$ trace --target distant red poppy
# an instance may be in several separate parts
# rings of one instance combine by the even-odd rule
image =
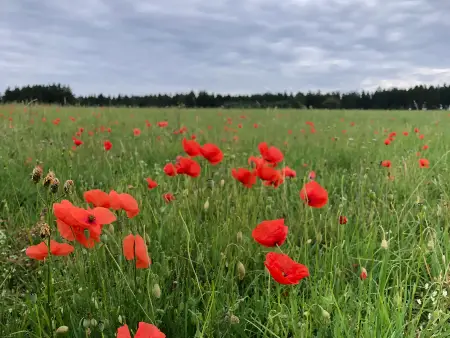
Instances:
[[[138,128],[134,128],[133,130],[134,136],[139,136],[141,134],[141,130]]]
[[[234,169],[233,167],[232,172],[232,176],[237,180],[242,183],[245,187],[250,188],[256,183],[256,179],[257,179],[255,171],[251,171],[247,169],[243,168]]]
[[[419,134],[419,139],[422,140],[424,139],[424,135],[422,133],[420,136]]]
[[[174,195],[171,193],[165,193],[164,195],[163,193],[163,198],[166,203],[168,203],[174,201],[176,199]]]
[[[316,208],[321,208],[327,204],[328,200],[328,193],[320,184],[315,181],[310,181],[304,185],[300,192],[300,198],[306,202],[310,206]]]
[[[146,180],[148,184],[148,189],[151,189],[149,190],[156,188],[158,186],[157,182],[154,181],[150,178],[146,178]]]
[[[267,220],[260,223],[256,226],[252,232],[252,236],[256,242],[266,247],[281,246],[285,241],[287,237],[288,231],[288,227],[284,223],[284,219],[278,219],[276,220]]]
[[[280,253],[272,252],[268,252],[264,264],[267,268],[274,280],[281,284],[286,285],[295,285],[299,283],[301,279],[305,278],[309,276],[309,271],[307,267],[303,265],[292,260],[288,255]]]
[[[389,138],[387,139],[385,139],[384,144],[386,145],[390,145],[391,141]]]
[[[282,176],[287,177],[292,177],[292,178],[296,177],[296,171],[286,166],[287,167],[284,167],[281,171]]]
[[[123,243],[123,251],[124,255],[127,260],[131,260],[136,259],[136,268],[141,269],[150,267],[151,261],[147,251],[147,247],[144,240],[140,235],[135,235],[130,234],[124,238]]]
[[[409,134],[409,132],[405,131],[403,133],[404,136],[408,136]]]
[[[256,123],[254,123],[253,126],[255,129],[258,128],[258,124]]]
[[[188,140],[185,138],[184,137],[182,143],[184,151],[190,156],[194,157],[200,155],[201,153],[201,146],[194,140]]]
[[[161,122],[157,122],[157,125],[161,128],[167,127],[168,126],[168,122],[166,121],[159,121]]]
[[[104,141],[104,147],[105,151],[109,151],[112,147],[112,143],[108,140]]]
[[[45,260],[48,256],[49,252],[47,244],[44,242],[42,242],[37,245],[33,245],[28,247],[25,252],[28,257],[37,260]],[[74,247],[66,243],[60,243],[50,239],[50,253],[55,256],[66,256],[70,254],[74,251]]]
[[[417,133],[419,133],[419,129],[418,128],[414,128],[414,132]]]
[[[429,160],[422,158],[420,159],[419,160],[419,166],[422,168],[429,168]]]
[[[311,171],[308,176],[309,180],[311,181],[315,180],[316,176],[316,175],[315,171]]]
[[[137,201],[130,195],[126,193],[120,193],[120,194],[113,190],[111,190],[109,194],[110,198],[111,208],[115,210],[123,209],[126,213],[128,218],[132,218],[139,214],[139,207]]]
[[[173,163],[169,163],[164,166],[163,170],[167,176],[171,176],[172,177],[177,175],[177,169]]]
[[[164,338],[167,336],[159,330],[156,326],[143,322],[139,322],[138,330],[137,331],[134,337],[135,338]],[[131,335],[128,327],[126,324],[118,328],[117,333],[117,338],[131,338]]]
[[[422,149],[425,150],[426,150],[430,147],[427,145],[423,145]]]
[[[218,147],[214,144],[208,143],[203,145],[204,146],[200,148],[200,151],[203,157],[211,163],[212,165],[216,165],[221,162],[223,158],[223,154],[219,147]]]
[[[83,141],[74,137],[72,138],[73,140],[74,145],[78,147],[79,146],[83,144]]]
[[[347,224],[348,220],[346,216],[341,215],[340,217],[339,215],[339,224],[344,225],[342,224]]]
[[[385,160],[381,162],[381,166],[388,168],[392,167],[391,166],[391,161],[389,160]]]

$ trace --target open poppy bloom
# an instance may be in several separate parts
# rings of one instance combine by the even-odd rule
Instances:
[[[202,147],[194,140],[187,140],[185,137],[182,142],[183,148],[186,153],[190,156],[194,157],[200,155],[201,153],[200,148]]]
[[[285,285],[294,285],[299,283],[301,279],[305,278],[309,276],[309,271],[307,267],[303,265],[292,260],[288,255],[274,252],[268,252],[264,264],[267,268],[271,276],[279,283]]]
[[[99,189],[92,189],[94,190],[85,191],[83,195],[86,202],[98,207],[110,208],[110,196],[105,192]]]
[[[177,175],[177,170],[176,166],[172,163],[169,163],[164,166],[163,170],[166,175],[172,177]]]
[[[130,195],[126,193],[120,193],[120,194],[113,190],[109,192],[111,208],[117,210],[121,209],[125,211],[128,217],[128,218],[132,218],[136,216],[139,212],[139,209],[137,201]]]
[[[289,177],[293,178],[296,177],[296,171],[286,166],[286,167],[281,170],[281,175],[285,177]]]
[[[49,252],[47,244],[44,241],[36,245],[29,246],[26,250],[26,255],[30,258],[38,260],[45,260],[48,256]],[[66,243],[60,243],[50,239],[50,253],[55,256],[66,256],[70,254],[74,251],[74,247]]]
[[[156,326],[143,322],[139,322],[138,330],[137,331],[134,337],[137,338],[164,338],[167,336],[159,330]],[[118,328],[117,333],[117,338],[131,338],[131,335],[128,327],[126,324],[121,327]]]
[[[84,209],[73,206],[71,202],[64,200],[59,203],[54,203],[53,208],[54,214],[57,219],[57,227],[61,237],[69,241],[77,241],[82,245],[88,248],[92,248],[95,244],[95,242],[100,242],[100,236],[102,231],[103,225],[113,223],[116,219],[116,217],[109,209],[101,207],[97,207],[93,209]],[[86,236],[86,231],[89,235],[89,237]]]
[[[391,161],[387,160],[385,160],[381,162],[381,166],[388,168],[392,167],[391,166]]]
[[[141,130],[139,128],[135,128],[133,129],[133,133],[135,136],[139,136],[141,134]]]
[[[420,168],[429,168],[429,160],[422,158],[420,159],[419,160],[419,164]]]
[[[159,185],[158,184],[155,180],[154,182],[151,178],[146,178],[146,180],[148,184],[148,189],[150,189],[150,190],[155,188]]]
[[[346,224],[347,224],[348,220],[346,216],[341,215],[340,217],[339,215],[339,224],[343,225]]]
[[[78,147],[79,146],[83,144],[83,141],[74,137],[71,139],[73,139],[74,145]]]
[[[268,146],[266,142],[263,142],[258,145],[258,149],[259,149],[261,155],[265,161],[274,165],[275,166],[279,163],[283,161],[284,157],[283,153],[277,148],[273,146],[269,147]]]
[[[209,143],[202,145],[204,146],[200,148],[200,151],[203,157],[211,163],[209,164],[215,165],[219,164],[222,160],[224,155],[223,154],[219,147],[214,144]]]
[[[161,122],[157,122],[157,125],[161,128],[167,127],[168,126],[168,122],[166,121],[159,121]]]
[[[315,181],[310,181],[304,185],[300,192],[300,198],[306,202],[310,206],[316,208],[321,208],[327,204],[328,200],[328,193],[320,184]]]
[[[112,143],[108,140],[104,141],[104,147],[105,151],[109,151],[112,147]]]
[[[171,193],[165,193],[164,195],[163,193],[163,198],[166,203],[169,203],[175,200],[176,199],[174,195]]]
[[[256,179],[257,179],[255,171],[251,171],[247,169],[243,168],[234,169],[233,167],[232,172],[232,176],[237,180],[242,183],[245,187],[250,188],[256,183]]]
[[[262,222],[256,226],[252,232],[252,236],[256,242],[264,246],[268,247],[281,246],[285,241],[287,237],[288,231],[288,227],[284,223],[284,219],[279,219],[275,220],[267,220]]]
[[[147,268],[150,266],[151,262],[147,251],[147,247],[143,238],[139,235],[135,236],[131,234],[124,238],[123,243],[123,249],[124,255],[127,260],[131,260],[136,259],[136,268],[142,269],[143,268]]]
[[[176,166],[175,165],[177,174],[185,174],[189,176],[194,178],[199,176],[201,172],[201,168],[198,162],[190,158],[179,157],[177,160],[178,162]]]
[[[254,165],[256,169],[265,165],[266,163],[266,161],[261,157],[250,156],[248,159],[248,164],[250,165],[254,164]]]

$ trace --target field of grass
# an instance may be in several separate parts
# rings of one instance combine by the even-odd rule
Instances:
[[[0,183],[0,337],[115,337],[118,328],[127,323],[133,337],[140,321],[152,324],[169,337],[450,337],[450,300],[449,245],[450,211],[450,117],[447,111],[418,111],[209,110],[28,107],[0,105]],[[57,225],[53,205],[66,199],[79,208],[88,208],[83,193],[94,189],[130,194],[137,202],[139,213],[131,218],[120,208],[111,209],[117,220],[103,226],[99,243],[87,249],[78,242],[63,239]],[[278,187],[266,186],[259,178],[250,189],[232,177],[232,168],[252,168],[248,161],[250,156],[261,156],[258,146],[261,142],[277,147],[285,156],[275,169],[288,167],[296,171],[296,177],[286,177]],[[201,156],[193,157],[202,167],[198,177],[181,174],[170,177],[162,169],[179,156],[187,157],[182,144],[183,138],[191,139],[194,134],[199,144],[214,143],[225,155],[220,163],[213,165]],[[283,253],[307,267],[310,275],[291,285],[279,284],[264,265],[268,252]],[[269,248],[260,244],[252,237],[252,230],[263,221],[283,219],[288,229],[286,240]],[[136,261],[124,258],[123,239],[130,234],[142,236],[151,260],[149,268],[136,268]],[[44,260],[31,259],[26,248],[50,240],[71,244],[75,250],[66,256],[50,255]],[[304,185],[314,180],[328,191],[328,203],[320,209],[309,206],[298,195]],[[60,183],[45,188],[42,180],[52,170]],[[44,170],[41,180],[36,185],[30,177],[36,164]],[[66,192],[63,186],[67,180],[73,180],[73,187]],[[158,183],[157,188],[149,189],[147,177]],[[167,193],[173,194],[174,200],[167,203],[162,196]],[[419,159],[429,160],[429,167],[420,167]],[[106,152],[104,144],[108,139],[113,147]],[[391,161],[391,167],[382,166],[380,161]],[[157,126],[160,121],[168,121],[168,127]],[[163,337],[146,333],[138,337]],[[92,236],[87,227],[82,234]],[[77,147],[73,137],[82,141]]]

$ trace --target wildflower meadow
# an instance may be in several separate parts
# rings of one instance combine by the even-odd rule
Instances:
[[[0,337],[176,337],[450,337],[450,255],[449,234],[450,222],[450,115],[448,111],[411,111],[279,110],[93,108],[22,105],[0,105],[0,293]]]

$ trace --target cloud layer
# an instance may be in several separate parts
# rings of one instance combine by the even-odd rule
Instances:
[[[75,1],[55,0],[3,0],[0,11],[0,91],[9,86],[57,82],[70,85],[76,94],[104,93],[109,94],[135,94],[197,90],[203,89],[223,93],[246,93],[272,91],[340,90],[345,91],[397,86],[407,87],[422,83],[435,84],[450,83],[450,67],[448,42],[450,37],[450,2],[439,0],[223,0],[170,0],[158,1],[136,0],[79,0]]]

